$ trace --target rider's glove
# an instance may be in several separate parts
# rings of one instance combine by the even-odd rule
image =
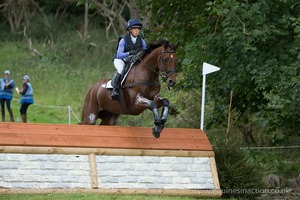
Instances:
[[[133,50],[129,51],[129,55],[135,55],[140,51],[137,49],[135,50]]]

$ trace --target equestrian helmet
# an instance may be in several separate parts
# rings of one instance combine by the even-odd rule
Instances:
[[[143,26],[141,22],[139,21],[141,20],[135,19],[130,19],[127,24],[127,28],[126,26],[127,31],[131,29],[132,28],[137,28],[142,29]]]

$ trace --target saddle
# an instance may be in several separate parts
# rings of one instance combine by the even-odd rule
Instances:
[[[131,69],[133,65],[137,65],[141,60],[145,52],[146,51],[143,50],[132,56],[128,56],[125,60],[124,58],[125,65],[123,71],[121,75],[121,86],[122,86],[124,81]],[[111,81],[110,79],[107,83],[103,84],[102,83],[102,87],[106,88],[107,89],[113,89],[113,87],[111,83]]]

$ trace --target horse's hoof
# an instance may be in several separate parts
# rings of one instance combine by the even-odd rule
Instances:
[[[155,128],[154,126],[152,130],[152,134],[155,138],[159,138],[160,136],[161,130],[162,132],[162,127],[160,126],[155,126]]]
[[[159,138],[160,136],[160,132],[154,132],[152,133],[155,138]]]

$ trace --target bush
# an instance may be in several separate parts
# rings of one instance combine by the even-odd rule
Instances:
[[[262,188],[262,179],[263,175],[259,165],[252,159],[248,151],[240,150],[240,138],[231,135],[221,140],[217,140],[214,148],[217,167],[218,172],[220,181],[220,185],[223,192],[223,196],[228,197],[241,197],[252,198],[259,194],[251,191],[254,189],[258,189]]]
[[[233,111],[229,111],[228,117],[232,117],[233,118],[227,121],[227,128],[224,132],[222,128],[211,132],[209,136],[214,148],[217,167],[218,172],[219,176],[220,184],[222,190],[223,196],[228,197],[240,197],[252,199],[254,197],[259,195],[256,191],[262,187],[262,180],[263,174],[261,168],[254,159],[253,161],[249,151],[245,150],[241,150],[242,140],[242,135],[238,129],[229,127],[236,127],[234,125],[240,117],[239,113],[234,110]],[[232,121],[232,125],[230,124]]]

